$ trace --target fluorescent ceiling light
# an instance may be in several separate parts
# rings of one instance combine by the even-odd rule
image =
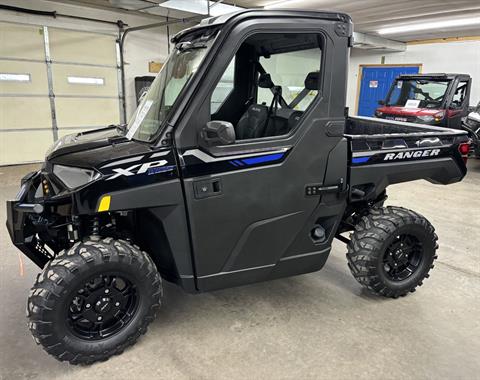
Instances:
[[[264,5],[263,9],[269,9],[274,8],[280,5],[284,5],[301,1],[303,0],[276,0],[278,1],[273,1]]]
[[[72,76],[68,76],[67,79],[68,83],[73,84],[80,84],[99,85],[104,85],[105,82],[103,78],[89,77]]]
[[[378,34],[396,34],[412,32],[426,30],[447,28],[460,27],[480,24],[480,17],[473,18],[468,18],[448,20],[428,22],[424,22],[417,24],[404,25],[400,26],[389,27],[378,30]]]
[[[5,81],[24,82],[29,82],[31,79],[30,74],[22,74],[4,73],[0,73],[0,81]]]
[[[208,15],[208,5],[206,0],[169,0],[159,4],[159,6],[163,7],[191,13]],[[213,1],[209,1],[210,11],[210,16],[219,16],[225,14],[231,13],[237,11],[244,9],[243,8],[221,3],[217,3]]]

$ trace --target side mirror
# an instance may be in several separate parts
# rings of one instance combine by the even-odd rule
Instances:
[[[233,126],[230,122],[217,120],[207,122],[206,126],[201,129],[200,134],[200,139],[208,146],[223,145],[227,145],[235,143],[235,131]]]
[[[379,100],[378,103],[379,105],[384,106],[385,105],[385,101],[383,100]]]

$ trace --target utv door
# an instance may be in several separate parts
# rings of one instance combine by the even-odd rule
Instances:
[[[468,115],[469,102],[470,94],[470,80],[457,80],[453,85],[454,91],[452,95],[448,112],[448,127],[457,129],[461,129],[462,121],[463,118]]]
[[[347,164],[347,143],[343,138],[347,37],[334,33],[340,21],[317,19],[293,19],[289,22],[272,17],[258,22],[243,20],[232,29],[204,64],[210,68],[202,76],[192,101],[177,128],[175,136],[184,182],[197,284],[199,291],[209,290],[318,270],[322,267],[329,253],[332,239],[345,207],[345,201],[342,193],[345,188]],[[209,144],[201,133],[209,120],[220,120],[233,124],[237,138],[234,143],[225,145]],[[320,195],[324,186],[330,186],[329,192]],[[278,97],[280,85],[282,96]]]

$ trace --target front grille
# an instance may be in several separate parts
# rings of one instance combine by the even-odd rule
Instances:
[[[408,116],[390,115],[384,115],[385,119],[390,120],[396,121],[411,122],[416,122],[417,118],[414,116]]]

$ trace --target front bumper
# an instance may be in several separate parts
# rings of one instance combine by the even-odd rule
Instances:
[[[47,262],[53,258],[49,251],[45,248],[45,244],[41,240],[38,235],[37,230],[33,224],[29,220],[29,214],[33,213],[38,215],[43,213],[44,209],[43,205],[39,203],[27,203],[26,199],[29,193],[34,190],[32,181],[34,181],[38,174],[31,173],[28,179],[22,181],[22,188],[16,200],[11,200],[6,202],[7,210],[7,217],[6,226],[13,244],[38,266],[42,269]]]
[[[6,225],[12,241],[15,246],[20,250],[37,265],[42,269],[45,265],[52,257],[45,248],[44,245],[37,236],[32,226],[28,226],[26,219],[27,215],[30,211],[23,210],[21,211],[18,209],[25,205],[17,201],[7,201],[7,220]]]

